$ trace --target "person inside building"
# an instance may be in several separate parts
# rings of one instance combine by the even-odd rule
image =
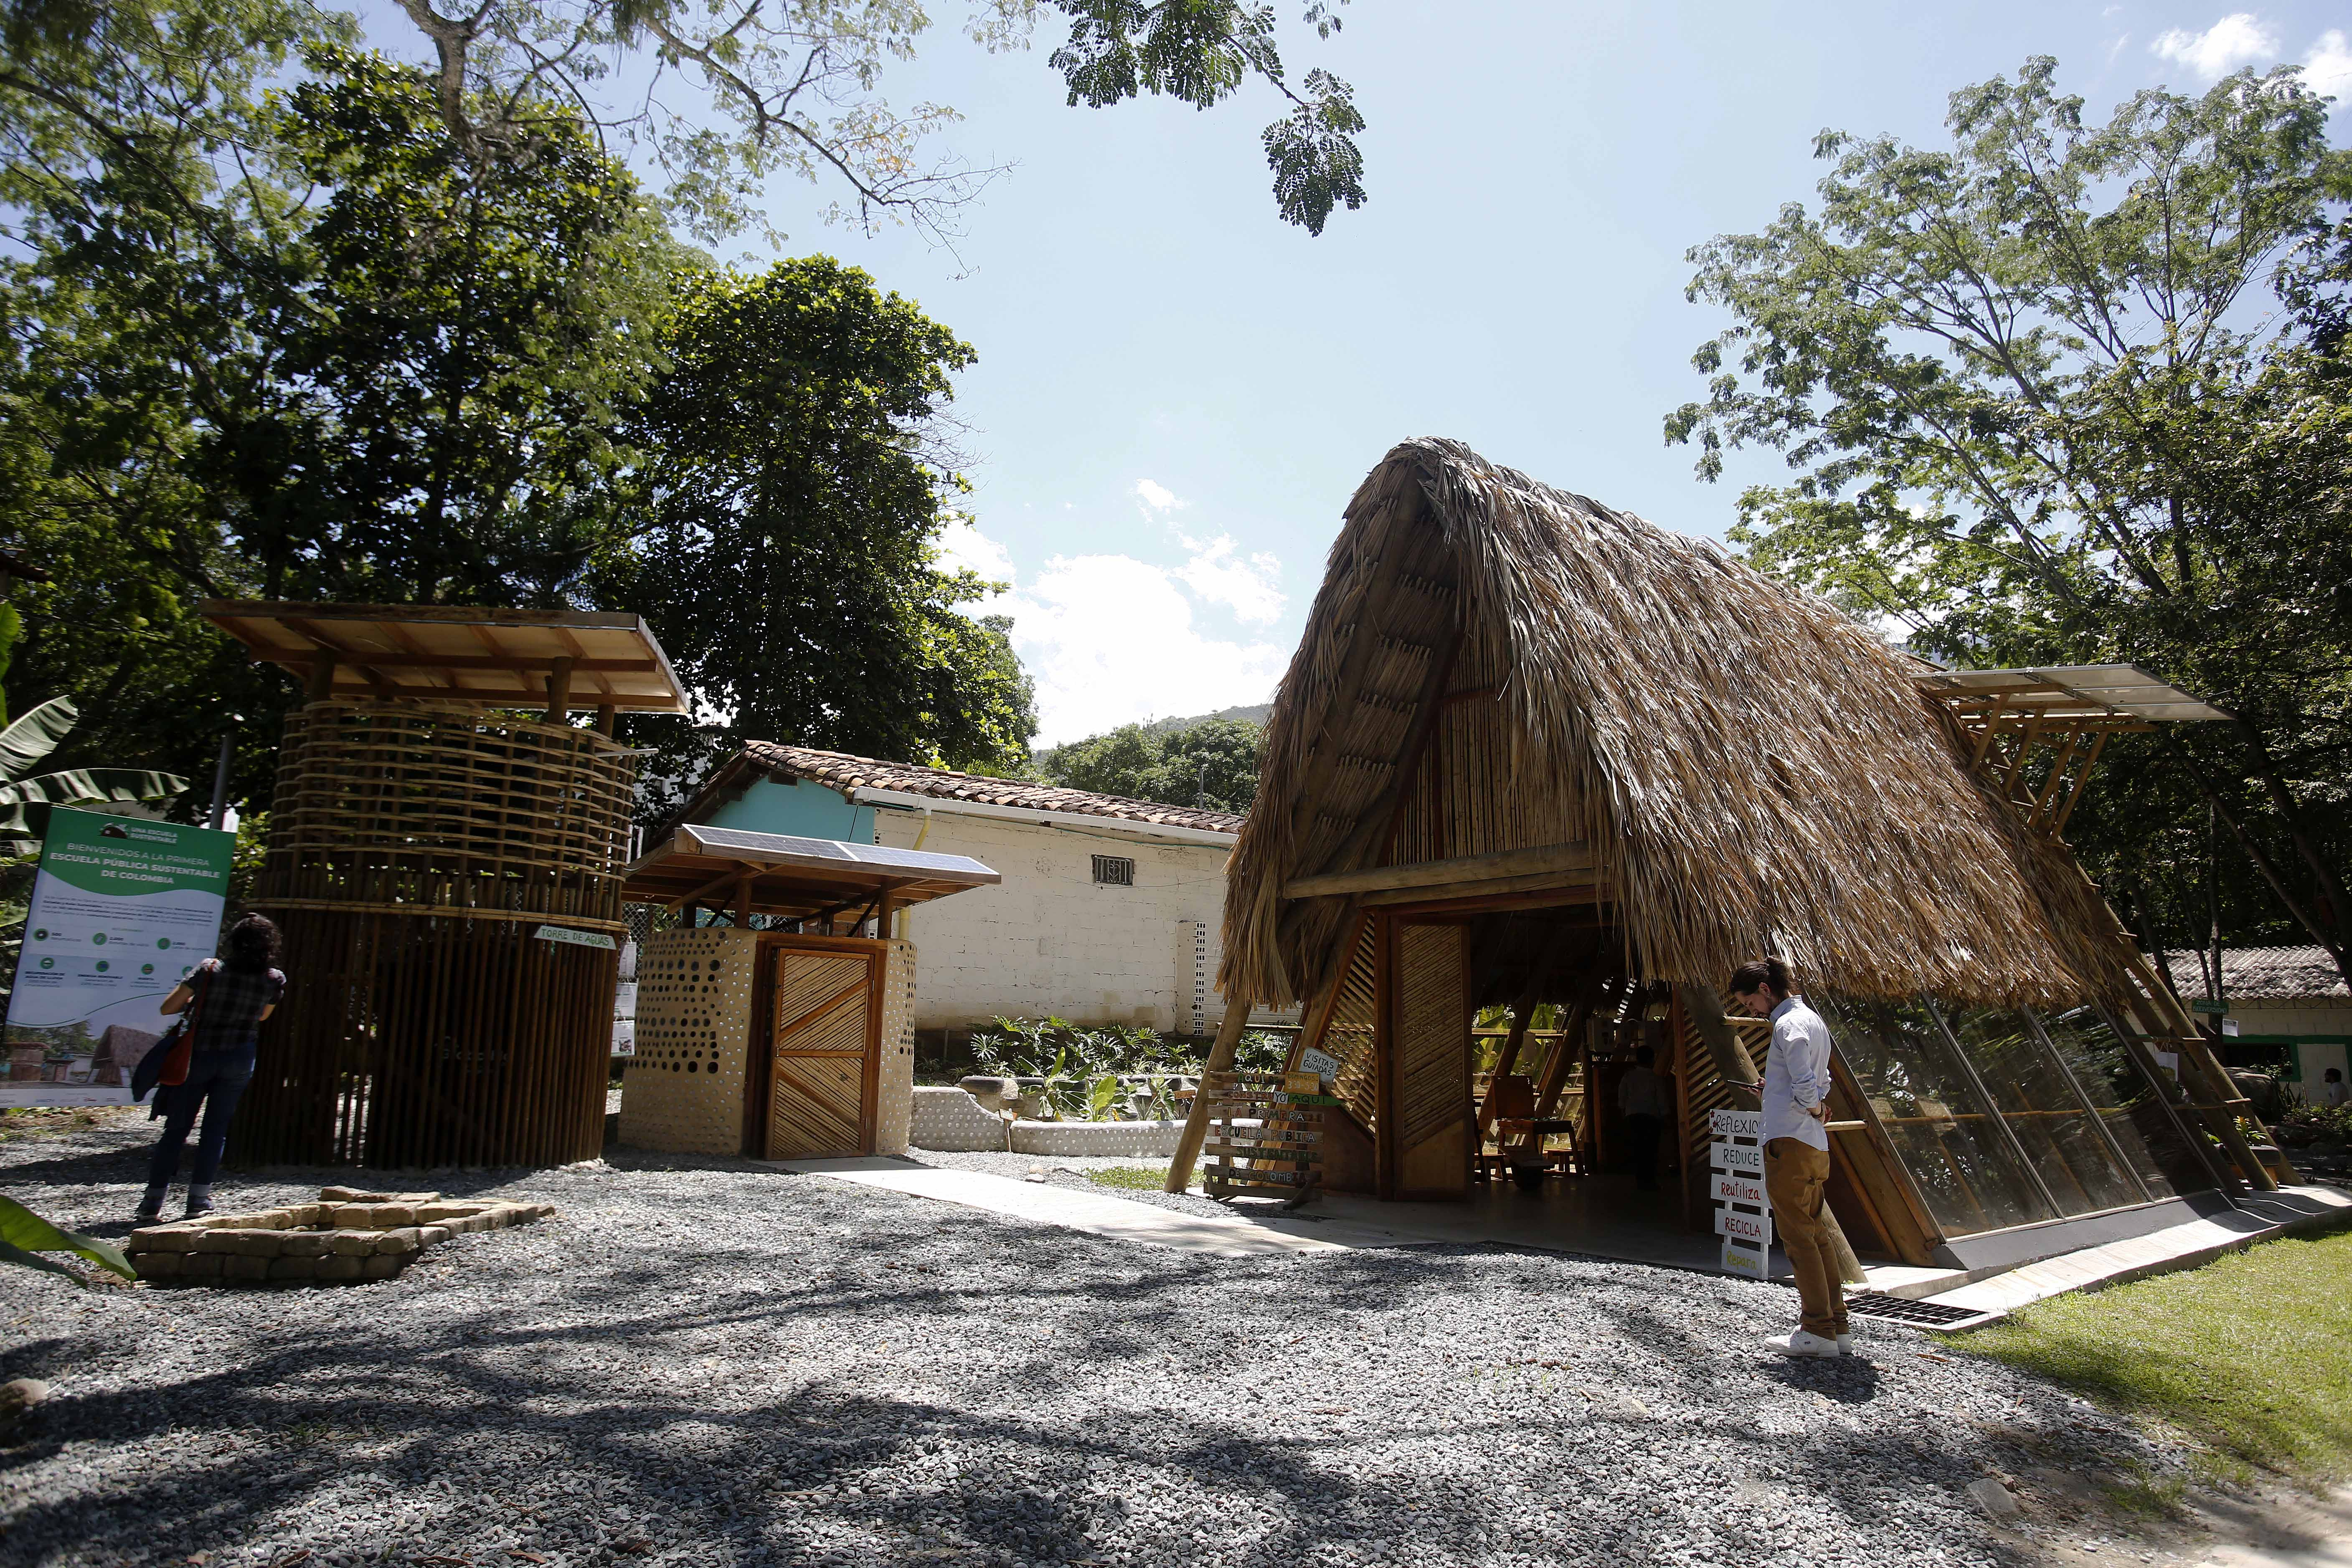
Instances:
[[[1625,1121],[1627,1144],[1637,1191],[1657,1191],[1657,1153],[1668,1113],[1668,1100],[1664,1079],[1654,1070],[1654,1051],[1645,1045],[1636,1049],[1633,1065],[1620,1078],[1617,1089],[1618,1107]]]
[[[1790,1356],[1834,1357],[1851,1352],[1850,1331],[1835,1247],[1825,1222],[1825,1188],[1830,1167],[1826,1125],[1832,1042],[1825,1022],[1792,991],[1792,974],[1785,961],[1769,957],[1743,964],[1728,984],[1736,1003],[1752,1015],[1772,1020],[1772,1038],[1761,1098],[1766,1189],[1776,1233],[1796,1275],[1801,1301],[1801,1327],[1767,1342],[1770,1348]]]
[[[2329,1067],[2325,1070],[2316,1102],[2322,1107],[2339,1108],[2347,1104],[2347,1100],[2352,1100],[2352,1089],[2348,1089],[2343,1068]]]
[[[194,1218],[213,1211],[212,1185],[225,1151],[229,1124],[255,1068],[258,1024],[269,1017],[287,985],[287,977],[272,965],[279,952],[279,932],[267,917],[247,914],[227,933],[226,957],[205,960],[159,1006],[163,1014],[184,1014],[191,1046],[186,1074],[181,1084],[157,1090],[166,1123],[151,1159],[147,1185],[134,1215],[142,1224],[159,1218],[189,1133],[202,1110],[203,1121],[187,1193],[186,1217]]]

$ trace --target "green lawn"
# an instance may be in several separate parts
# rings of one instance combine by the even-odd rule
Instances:
[[[1168,1173],[1168,1166],[1119,1166],[1090,1170],[1087,1173],[1088,1179],[1099,1184],[1127,1189],[1157,1191],[1161,1189]]]
[[[2250,1466],[2314,1482],[2352,1474],[2352,1232],[2322,1237],[2271,1241],[2205,1266],[2090,1293],[2063,1296],[2025,1310],[2005,1321],[1958,1338],[1957,1344],[2052,1380],[2114,1410],[2163,1422],[2208,1448],[2225,1472]]]

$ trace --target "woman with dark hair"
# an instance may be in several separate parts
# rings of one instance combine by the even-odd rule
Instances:
[[[287,985],[286,976],[272,965],[279,953],[280,936],[274,923],[261,915],[247,915],[228,931],[226,959],[209,959],[200,965],[160,1005],[162,1013],[192,1015],[185,1025],[192,1037],[189,1069],[183,1084],[157,1090],[159,1100],[167,1095],[164,1129],[151,1160],[146,1189],[135,1213],[141,1223],[159,1218],[186,1140],[201,1108],[203,1122],[187,1194],[186,1218],[212,1211],[212,1184],[224,1153],[229,1124],[255,1068],[258,1025],[269,1016]]]

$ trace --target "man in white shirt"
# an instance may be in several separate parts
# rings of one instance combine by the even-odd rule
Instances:
[[[2348,1093],[2343,1069],[2333,1067],[2326,1068],[2317,1102],[2325,1108],[2337,1108],[2346,1105],[2352,1095]]]
[[[1826,1024],[1799,997],[1792,994],[1790,967],[1780,959],[1769,958],[1744,964],[1733,974],[1729,988],[1737,1004],[1753,1015],[1772,1019],[1773,1037],[1760,1096],[1766,1186],[1777,1236],[1797,1277],[1802,1324],[1793,1332],[1767,1341],[1771,1348],[1791,1356],[1835,1357],[1850,1352],[1851,1341],[1838,1259],[1823,1217],[1830,1163],[1826,1120],[1832,1045]]]

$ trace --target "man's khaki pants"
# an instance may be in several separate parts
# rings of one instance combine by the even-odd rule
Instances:
[[[1765,1147],[1765,1178],[1776,1234],[1795,1272],[1801,1299],[1802,1329],[1827,1339],[1849,1331],[1842,1288],[1842,1274],[1823,1217],[1825,1187],[1830,1167],[1829,1153],[1794,1138],[1772,1139]]]

